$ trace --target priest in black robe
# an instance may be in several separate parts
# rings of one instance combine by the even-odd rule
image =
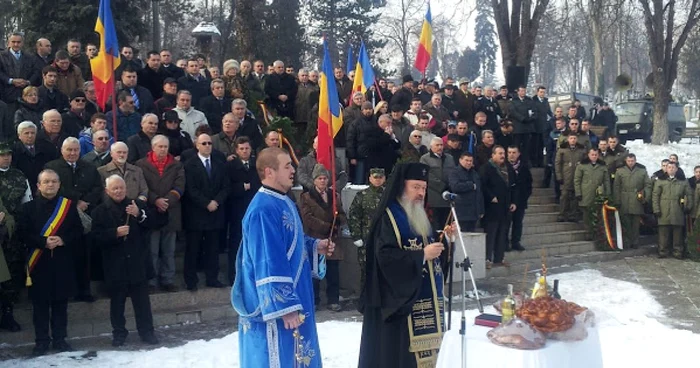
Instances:
[[[443,273],[440,257],[444,247],[437,239],[424,209],[429,167],[420,163],[397,164],[375,215],[372,228],[365,242],[367,249],[366,285],[360,301],[360,310],[364,316],[359,363],[359,368],[396,368],[435,367],[444,331]],[[453,233],[450,226],[448,233]]]

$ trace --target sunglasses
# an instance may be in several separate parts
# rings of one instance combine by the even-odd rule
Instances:
[[[200,142],[200,144],[206,146],[214,144],[211,142]]]

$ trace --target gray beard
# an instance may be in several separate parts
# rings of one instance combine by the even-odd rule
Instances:
[[[422,202],[411,201],[403,196],[397,200],[406,213],[410,228],[413,232],[426,238],[429,236],[432,231],[430,223]]]

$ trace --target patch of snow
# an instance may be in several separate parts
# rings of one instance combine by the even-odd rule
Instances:
[[[700,336],[689,331],[674,329],[661,322],[667,320],[662,306],[641,285],[606,277],[593,269],[549,276],[560,280],[560,293],[562,297],[589,308],[595,313],[605,368],[634,367],[683,367],[696,360],[695,351],[700,344]],[[234,333],[223,338],[206,341],[202,340],[192,341],[176,348],[160,348],[148,351],[133,351],[127,352],[101,351],[94,357],[83,357],[85,352],[64,353],[27,360],[19,359],[3,362],[3,367],[118,367],[126,366],[151,367],[238,367],[238,334]],[[331,321],[318,324],[318,329],[324,368],[353,368],[357,367],[362,324],[351,319],[344,321]],[[471,324],[478,311],[470,310],[466,312],[467,322]],[[460,311],[453,313],[453,328],[459,328]],[[486,307],[488,313],[495,312],[491,306]]]
[[[697,128],[698,126],[697,122],[687,121],[686,124],[686,128]]]
[[[687,178],[693,175],[693,167],[700,164],[700,144],[684,143],[686,142],[676,143],[670,143],[662,145],[656,145],[646,144],[639,140],[628,141],[626,145],[630,152],[635,154],[638,162],[646,166],[649,175],[660,169],[660,164],[662,159],[667,159],[670,154],[674,153],[678,155],[680,164]]]

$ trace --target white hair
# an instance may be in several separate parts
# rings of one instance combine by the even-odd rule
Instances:
[[[155,135],[151,140],[151,145],[152,147],[158,143],[162,141],[164,141],[168,143],[169,146],[169,139],[165,135],[159,134],[157,135]]]
[[[127,144],[123,142],[119,141],[117,141],[110,146],[111,151],[114,151],[120,148],[126,149],[127,151],[127,153],[129,149]]]
[[[101,129],[99,130],[93,131],[91,135],[91,139],[92,137],[94,140],[95,135],[100,132],[105,132],[109,138],[109,132],[105,129]]]
[[[493,132],[494,131],[486,129],[488,130],[483,130],[481,134],[482,139],[486,134],[490,134],[493,135]]]
[[[443,142],[442,138],[438,137],[433,137],[430,142],[431,147],[434,144],[439,143],[443,143]]]
[[[146,114],[142,116],[141,123],[142,124],[147,121],[148,118],[155,118],[157,123],[159,120],[159,119],[157,115],[153,113],[146,113]]]
[[[48,116],[51,114],[57,114],[60,118],[61,114],[60,114],[57,109],[52,109],[45,111],[42,115],[42,121],[46,121]]]
[[[235,105],[239,105],[245,107],[243,108],[247,108],[247,102],[243,99],[239,98],[232,100],[232,106]]]
[[[105,179],[105,187],[109,187],[110,184],[115,181],[115,180],[120,181],[123,183],[125,183],[124,179],[120,176],[116,174],[113,174]]]
[[[63,142],[61,146],[61,149],[63,149],[67,146],[73,144],[80,145],[80,143],[78,139],[74,137],[67,137]]]
[[[17,125],[17,134],[20,135],[21,135],[24,130],[30,128],[35,130],[36,132],[37,128],[37,127],[33,122],[29,121],[24,121]]]
[[[276,60],[275,62],[274,60],[273,66],[276,67],[280,66],[284,66],[284,62],[280,60]]]

